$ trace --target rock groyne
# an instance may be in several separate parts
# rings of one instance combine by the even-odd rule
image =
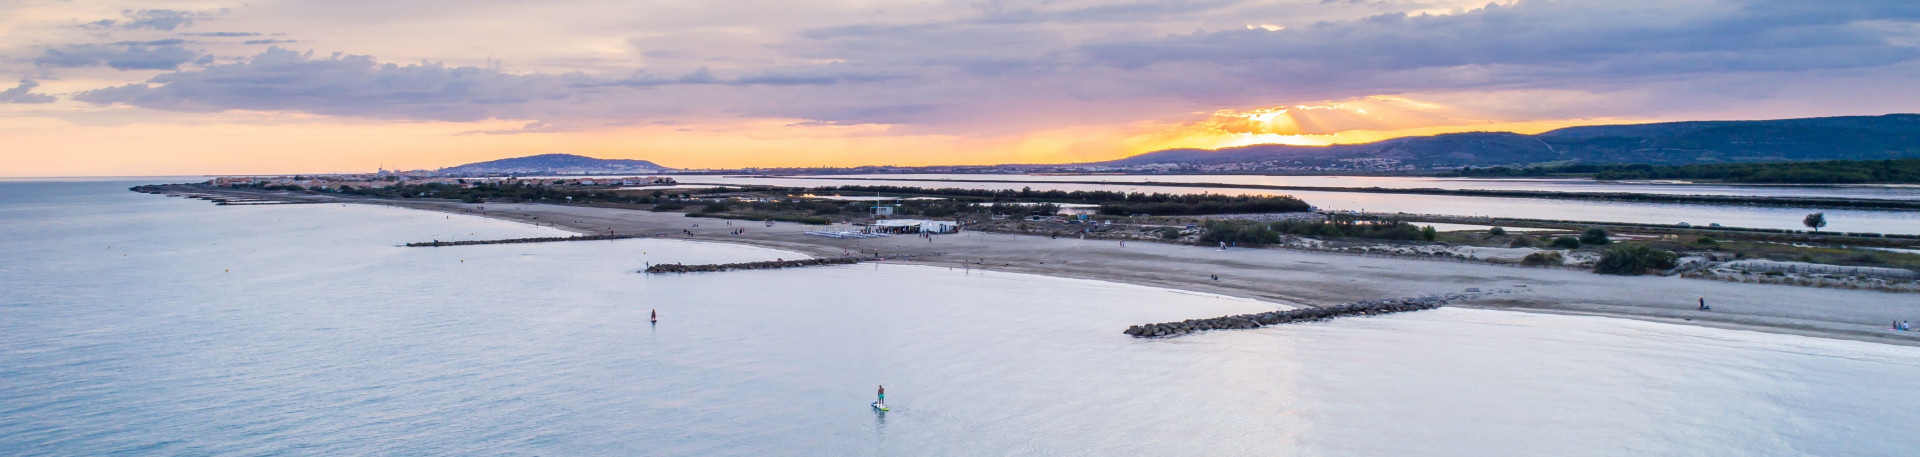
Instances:
[[[866,259],[848,257],[815,259],[767,261],[723,264],[698,264],[694,265],[678,264],[662,264],[652,265],[642,272],[652,274],[675,273],[717,272],[735,270],[757,270],[791,268],[830,265],[842,265],[859,263]]]
[[[1271,325],[1328,320],[1339,317],[1377,315],[1433,309],[1454,301],[1473,298],[1489,294],[1485,292],[1475,293],[1458,293],[1417,297],[1365,300],[1336,306],[1303,308],[1172,322],[1131,326],[1123,332],[1129,335],[1140,338],[1177,336],[1206,330],[1249,329]]]
[[[577,235],[566,237],[546,237],[486,240],[460,241],[438,241],[407,243],[405,247],[434,247],[480,245],[531,243],[577,241],[615,240],[646,237],[646,235]]]

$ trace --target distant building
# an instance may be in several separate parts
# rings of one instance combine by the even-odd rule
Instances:
[[[922,233],[943,234],[957,233],[960,225],[955,221],[947,221],[912,219],[884,219],[875,221],[871,227],[877,233],[910,234]]]

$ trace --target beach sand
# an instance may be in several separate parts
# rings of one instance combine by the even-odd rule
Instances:
[[[1137,241],[1121,246],[1115,241],[973,232],[924,238],[912,235],[862,239],[838,239],[805,235],[803,231],[854,229],[848,226],[813,226],[781,222],[770,228],[759,222],[687,217],[680,213],[583,206],[503,203],[471,204],[433,200],[393,200],[320,196],[331,201],[389,205],[550,225],[584,234],[661,234],[668,238],[734,243],[795,251],[819,257],[878,254],[891,263],[1101,280],[1258,299],[1288,306],[1328,306],[1366,299],[1460,292],[1468,288],[1517,290],[1451,306],[1594,315],[1920,346],[1920,332],[1892,331],[1891,320],[1920,320],[1920,296],[1908,293],[1754,284],[1660,276],[1612,276],[1572,270],[1528,268],[1447,261],[1368,257],[1282,249],[1206,247]],[[1714,308],[1710,312],[1695,309],[1701,296]],[[730,235],[735,228],[747,229],[743,235]]]

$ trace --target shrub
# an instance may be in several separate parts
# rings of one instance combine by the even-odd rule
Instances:
[[[1509,247],[1538,247],[1543,244],[1536,238],[1528,236],[1516,236],[1508,243]]]
[[[1180,237],[1181,228],[1166,227],[1159,230],[1159,236],[1163,239],[1176,239]]]
[[[1279,243],[1281,233],[1271,229],[1264,224],[1248,221],[1208,221],[1205,225],[1206,230],[1199,240],[1204,243],[1217,243],[1221,242],[1255,244],[1254,245]]]
[[[685,208],[685,206],[681,204],[668,202],[670,203],[664,203],[656,204],[651,210],[656,212],[680,210]]]
[[[1554,247],[1569,249],[1576,249],[1580,247],[1581,243],[1579,239],[1571,236],[1561,236],[1553,240],[1550,244]]]
[[[1435,227],[1429,225],[1420,230],[1420,238],[1425,241],[1436,241],[1438,233]]]
[[[1529,254],[1522,259],[1521,264],[1529,266],[1543,266],[1560,264],[1564,262],[1564,258],[1559,252],[1551,251],[1537,251]]]
[[[1695,244],[1705,247],[1715,247],[1718,245],[1718,241],[1710,237],[1703,236],[1695,239]]]
[[[1606,231],[1597,227],[1586,229],[1578,239],[1582,244],[1593,245],[1606,245],[1611,242]]]
[[[703,213],[717,213],[729,211],[731,209],[730,205],[723,202],[718,202],[705,205],[700,211]]]
[[[1351,221],[1347,220],[1325,221],[1307,221],[1289,220],[1273,223],[1270,228],[1281,233],[1305,236],[1366,238],[1373,239],[1406,240],[1422,239],[1422,232],[1420,228],[1402,221]]]
[[[1623,244],[1611,247],[1604,252],[1594,268],[1595,273],[1621,275],[1637,275],[1644,274],[1648,268],[1664,270],[1672,268],[1676,265],[1677,255],[1670,251],[1650,249],[1644,246],[1631,244]]]
[[[1506,230],[1501,227],[1496,226],[1489,229],[1488,234],[1495,236],[1499,236],[1506,235]]]

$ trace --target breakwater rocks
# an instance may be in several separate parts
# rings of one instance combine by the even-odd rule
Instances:
[[[1433,309],[1454,301],[1462,300],[1506,291],[1492,292],[1460,293],[1415,297],[1368,300],[1328,307],[1303,308],[1172,322],[1131,326],[1123,332],[1129,335],[1140,338],[1177,336],[1207,330],[1238,329],[1249,329],[1281,324],[1319,321],[1342,317],[1376,315]]]
[[[577,235],[566,237],[546,237],[488,240],[462,241],[438,241],[407,243],[405,247],[431,247],[506,244],[581,241],[612,240],[640,238],[646,235]]]
[[[783,260],[739,263],[721,264],[698,264],[694,265],[678,264],[662,264],[652,265],[642,272],[652,274],[673,273],[716,272],[735,270],[756,270],[790,268],[830,265],[842,265],[859,263],[866,259],[847,257],[835,258],[810,259],[798,260]]]

